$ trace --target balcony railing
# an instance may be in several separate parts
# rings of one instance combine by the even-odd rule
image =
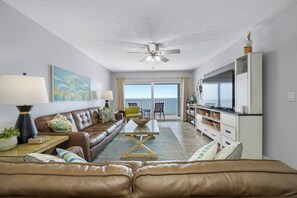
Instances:
[[[164,111],[165,115],[178,115],[178,98],[158,98],[154,100],[154,103],[164,103]],[[147,98],[126,98],[125,101],[125,106],[129,106],[128,103],[137,103],[137,107],[138,106],[143,109],[151,109],[151,99]],[[153,108],[154,110],[154,107]]]

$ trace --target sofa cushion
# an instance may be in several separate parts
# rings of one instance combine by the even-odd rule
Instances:
[[[87,128],[83,131],[90,132],[97,132],[106,131],[108,136],[110,134],[117,128],[117,127],[115,123],[116,122],[110,122],[106,123],[99,123],[90,127]]]
[[[39,131],[49,132],[54,131],[48,126],[47,122],[53,119],[56,115],[57,114],[53,114],[51,115],[41,116],[35,119],[35,123],[38,130]],[[74,124],[75,126],[75,122],[73,117],[71,113],[72,112],[67,112],[63,113],[60,113],[60,115],[62,115],[66,117],[68,121],[69,120],[73,126]]]
[[[90,146],[92,148],[97,145],[104,140],[107,135],[107,132],[105,131],[101,131],[99,132],[89,132]]]
[[[53,118],[53,119],[47,122],[48,125],[53,131],[58,132],[78,132],[76,125],[70,122],[64,115],[58,114]]]
[[[66,162],[73,163],[87,163],[87,161],[79,156],[69,151],[63,149],[57,148],[56,149],[56,150],[59,156],[60,157],[66,161]]]
[[[97,109],[99,110],[98,114],[99,113],[100,122],[102,123],[106,123],[112,121],[116,121],[113,109],[105,108],[101,108]]]
[[[114,123],[117,127],[122,125],[123,124],[123,120],[118,120],[115,122]]]
[[[241,158],[243,146],[241,142],[235,142],[237,143],[233,143],[227,146],[217,153],[214,158],[215,160],[220,159],[239,159]]]
[[[97,107],[93,107],[95,108],[90,108],[89,110],[93,123],[94,124],[95,124],[99,123],[100,119],[99,118],[98,110],[99,111]]]
[[[63,163],[67,162],[61,158],[60,158],[56,156],[46,154],[34,153],[30,153],[28,154],[24,157],[24,161],[27,162],[47,162],[45,163],[50,162],[65,162]]]
[[[92,125],[93,123],[91,116],[91,115],[88,109],[83,109],[85,110],[81,110],[73,111],[72,114],[78,130],[81,131],[88,127]]]
[[[196,151],[191,157],[188,161],[205,160],[212,160],[216,154],[218,149],[218,144],[216,140],[213,141],[209,143],[210,144],[205,145]]]
[[[126,114],[126,117],[130,118],[134,118],[141,117],[141,114],[139,113],[136,113],[132,114]]]
[[[140,107],[138,106],[128,106],[130,107],[125,107],[125,111],[126,115],[129,114],[138,114],[140,110]]]
[[[176,163],[160,164],[140,167],[135,173],[133,181],[134,197],[221,197],[273,197],[294,196],[297,192],[297,171],[289,167],[280,161],[266,160],[213,160],[209,161],[184,162]]]
[[[1,177],[0,194],[1,197],[106,197],[131,197],[132,195],[131,183],[133,175],[130,167],[128,166],[116,164],[106,164],[100,165],[71,163],[67,164],[63,163],[53,163],[49,164],[45,163],[22,163],[0,162],[0,179]]]

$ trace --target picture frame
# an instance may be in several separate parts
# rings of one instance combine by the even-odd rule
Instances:
[[[52,100],[53,102],[86,101],[90,101],[91,99],[91,79],[87,77],[81,75],[64,69],[56,66],[51,66],[52,86]]]

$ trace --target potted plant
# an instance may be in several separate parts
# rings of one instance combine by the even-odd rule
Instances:
[[[0,151],[4,151],[9,150],[16,147],[17,145],[17,137],[20,136],[20,133],[18,128],[12,127],[5,128],[7,127],[5,127],[0,134]]]

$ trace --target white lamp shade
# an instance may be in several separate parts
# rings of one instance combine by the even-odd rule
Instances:
[[[27,76],[13,75],[0,75],[0,104],[11,105],[15,105],[19,106],[24,105],[31,105],[39,103],[46,103],[48,102],[48,98],[46,86],[44,78],[38,77]]]
[[[101,95],[101,99],[109,100],[113,100],[113,92],[110,90],[105,90],[107,91],[103,91]]]

